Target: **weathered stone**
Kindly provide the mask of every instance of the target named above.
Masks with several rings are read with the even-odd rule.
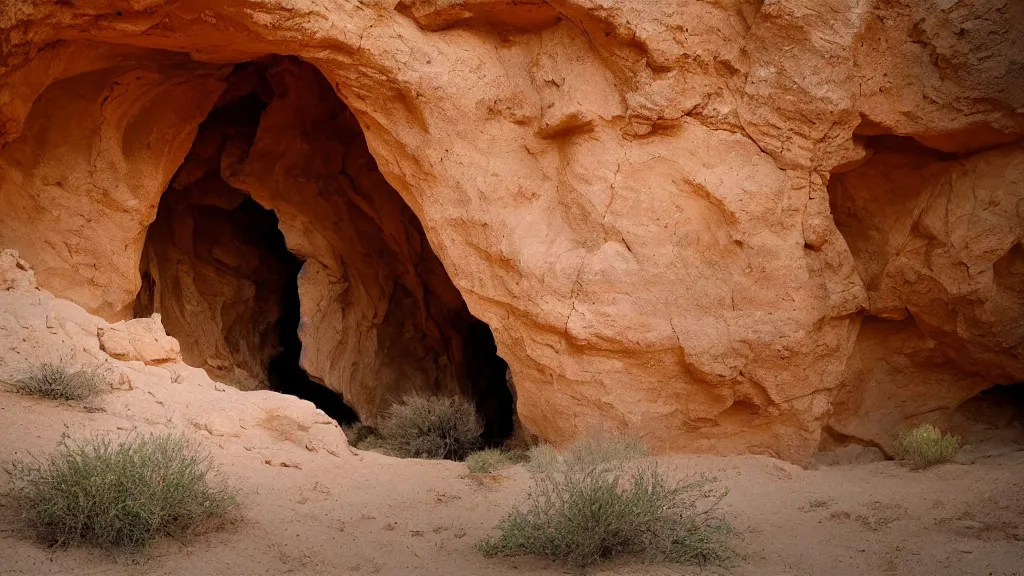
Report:
[[[19,254],[16,250],[6,249],[0,250],[0,290],[30,290],[37,287],[34,273],[26,262],[20,258]]]
[[[154,314],[152,317],[123,321],[97,329],[100,349],[115,359],[125,361],[140,361],[148,365],[157,365],[182,361],[179,344],[176,340],[165,333],[159,314]]]
[[[601,425],[642,435],[657,449],[764,453],[807,462],[829,424],[876,438],[927,404],[944,411],[986,384],[1024,378],[1018,260],[1021,138],[1024,134],[1024,6],[1008,0],[951,2],[852,0],[732,0],[368,1],[323,5],[303,0],[201,3],[103,1],[82,5],[33,0],[0,10],[0,201],[0,246],[16,248],[37,269],[40,285],[112,321],[130,317],[139,287],[143,243],[161,197],[211,109],[235,97],[227,77],[246,73],[244,63],[276,54],[296,56],[319,69],[332,93],[303,91],[304,67],[284,68],[249,87],[281,94],[262,116],[255,139],[235,138],[214,156],[221,179],[277,212],[289,250],[307,261],[300,279],[304,367],[363,406],[379,406],[381,389],[363,384],[382,371],[380,341],[379,304],[417,284],[444,303],[461,294],[471,314],[488,323],[515,377],[518,414],[525,428],[557,443]],[[367,235],[350,230],[392,211],[412,212],[439,261],[412,277],[391,274],[417,261],[404,249],[364,254],[362,269],[350,263]],[[934,359],[856,384],[850,377],[916,354],[913,346],[884,355],[865,316],[904,321],[957,368]],[[392,187],[408,205],[378,205],[379,195],[355,196],[367,204],[363,216],[341,218],[324,195],[342,167],[360,191]],[[879,399],[878,390],[911,389],[922,372],[969,383],[931,403],[924,391],[909,392],[911,410]],[[396,332],[447,324],[415,289]],[[357,123],[367,143],[342,159],[322,134],[355,129]],[[434,352],[406,363],[415,390],[449,368],[424,370]],[[886,147],[893,134],[933,147],[920,153]],[[448,275],[458,294],[434,294],[423,279]],[[392,248],[410,231],[379,224]],[[379,286],[341,274],[380,270]],[[342,305],[342,283],[366,298]],[[381,172],[352,168],[373,161]]]

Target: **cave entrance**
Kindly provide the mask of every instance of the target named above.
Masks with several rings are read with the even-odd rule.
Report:
[[[165,315],[169,333],[180,340],[187,362],[206,368],[212,377],[243,390],[267,389],[309,400],[338,422],[346,425],[359,419],[339,394],[312,380],[299,365],[302,345],[297,332],[300,320],[300,310],[297,279],[303,263],[287,249],[276,215],[239,190],[220,189],[209,195],[192,190],[168,190],[162,197],[156,220],[148,230],[142,267],[143,286],[136,300],[135,315],[141,317],[157,312]]]
[[[167,332],[179,340],[185,362],[206,369],[213,378],[244,390],[267,389],[306,398],[342,424],[358,420],[372,425],[391,403],[407,393],[458,395],[472,399],[485,423],[485,440],[496,444],[513,434],[515,415],[506,362],[500,357],[489,326],[472,315],[433,250],[416,215],[379,172],[358,122],[315,67],[292,58],[274,58],[240,65],[227,77],[225,91],[198,131],[194,144],[160,200],[155,220],[148,229],[140,265],[142,284],[135,306],[136,318],[160,312]]]

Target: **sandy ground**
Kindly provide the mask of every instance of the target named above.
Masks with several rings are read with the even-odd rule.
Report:
[[[228,476],[241,491],[245,518],[227,532],[205,535],[187,544],[164,540],[141,558],[87,550],[53,551],[19,538],[8,525],[0,526],[0,575],[215,575],[219,576],[384,574],[399,575],[571,574],[541,559],[483,559],[473,547],[523,494],[530,477],[520,466],[493,476],[472,477],[460,463],[393,459],[373,453],[344,451],[336,455],[300,445],[304,423],[274,414],[259,420],[259,434],[230,437],[198,433]],[[718,476],[730,489],[723,511],[740,532],[735,544],[741,558],[725,572],[740,575],[1024,575],[1024,452],[1008,446],[967,448],[960,462],[923,471],[910,471],[890,462],[807,470],[765,457],[661,457],[662,466],[678,477],[702,472]],[[76,436],[101,430],[124,435],[135,429],[167,430],[150,412],[160,395],[137,389],[111,392],[89,409],[0,391],[0,460],[46,455],[66,431]],[[696,569],[619,563],[592,569],[593,574],[690,574]],[[10,482],[0,473],[0,491]]]

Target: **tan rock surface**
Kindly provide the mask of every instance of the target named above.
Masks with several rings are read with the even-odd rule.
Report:
[[[179,342],[166,334],[159,313],[149,318],[140,318],[120,322],[97,329],[97,333],[100,349],[115,359],[126,361],[140,361],[148,365],[157,365],[182,361]]]
[[[488,323],[515,377],[518,414],[526,428],[559,443],[598,423],[646,436],[658,449],[757,452],[805,461],[815,449],[843,384],[863,316],[904,303],[925,335],[947,350],[965,373],[996,381],[1019,377],[1021,328],[1014,287],[983,276],[1014,278],[1013,227],[1000,224],[1021,192],[1014,165],[1024,127],[1022,9],[1017,3],[835,0],[683,2],[634,0],[470,1],[380,1],[322,4],[300,0],[208,4],[106,0],[86,7],[35,0],[0,9],[0,125],[0,198],[9,208],[0,217],[0,246],[14,247],[38,270],[40,284],[113,321],[131,315],[146,227],[155,218],[158,201],[235,65],[273,54],[296,55],[318,68],[358,122],[381,173],[412,209],[443,267],[475,316]],[[856,244],[890,197],[863,197],[849,226],[835,226],[836,188],[869,177],[877,134],[907,135],[938,149],[974,154],[945,167],[954,200],[972,189],[957,187],[970,176],[992,189],[955,234],[927,230],[930,251],[942,256],[922,275],[956,283],[939,291],[902,272],[897,287],[879,290],[869,270],[887,263]],[[277,210],[291,250],[317,265],[301,280],[307,368],[327,375],[373,369],[373,359],[327,302],[338,269],[330,254],[353,246],[303,226],[325,211],[277,203],[268,190],[288,182],[290,201],[296,172],[311,183],[323,182],[317,154],[257,141],[251,152],[266,159],[225,178]],[[283,103],[264,117],[267,127],[290,118]],[[828,173],[852,170],[862,168],[835,185]],[[976,266],[957,278],[953,265]]]
[[[871,314],[894,320],[912,316],[926,334],[939,341],[961,366],[1000,384],[1024,380],[1024,267],[1021,242],[1024,236],[1024,145],[1013,144],[959,159],[947,158],[903,140],[887,140],[877,143],[875,156],[861,168],[836,177],[830,185],[836,222],[849,244],[869,294]]]
[[[19,254],[16,250],[6,249],[0,250],[0,290],[29,290],[37,287],[34,272],[30,267],[28,263],[21,259]]]
[[[1013,384],[1024,380],[1024,274],[1021,242],[1024,236],[1024,147],[1016,143],[955,160],[906,140],[884,137],[872,143],[876,153],[864,166],[833,178],[829,186],[836,222],[849,244],[868,292],[871,314],[885,320],[866,319],[847,367],[847,375],[836,399],[830,425],[843,434],[870,440],[888,448],[894,430],[943,415],[994,383]]]
[[[262,391],[245,393],[210,379],[205,372],[182,363],[177,355],[177,342],[164,334],[157,317],[109,324],[72,303],[40,290],[19,288],[0,291],[0,371],[0,383],[10,383],[20,378],[39,363],[63,361],[76,368],[94,369],[106,376],[114,392],[103,391],[93,402],[101,404],[104,415],[125,430],[141,427],[154,427],[183,431],[187,434],[233,437],[242,442],[259,445],[284,440],[311,452],[321,452],[324,457],[351,458],[344,434],[339,426],[311,403],[286,395]]]

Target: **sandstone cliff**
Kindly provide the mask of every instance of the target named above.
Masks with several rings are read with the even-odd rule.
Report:
[[[1021,200],[1024,188],[1024,4],[1010,0],[713,0],[229,0],[219,3],[160,0],[100,0],[84,3],[25,0],[0,9],[0,247],[16,248],[35,269],[41,286],[113,322],[133,316],[142,283],[144,246],[163,194],[208,185],[244,192],[277,215],[288,251],[304,262],[299,282],[303,368],[370,416],[399,388],[470,391],[460,354],[469,313],[488,324],[514,377],[517,415],[526,429],[557,443],[598,424],[644,435],[657,449],[763,453],[802,461],[828,436],[886,445],[893,427],[949,411],[984,388],[1024,380],[1024,327]],[[199,127],[213,111],[254,90],[266,105],[254,133],[205,140]],[[218,345],[216,338],[202,340],[240,367],[263,362],[262,347],[244,357]],[[183,233],[166,248],[193,246]],[[270,71],[246,81],[254,67]]]

